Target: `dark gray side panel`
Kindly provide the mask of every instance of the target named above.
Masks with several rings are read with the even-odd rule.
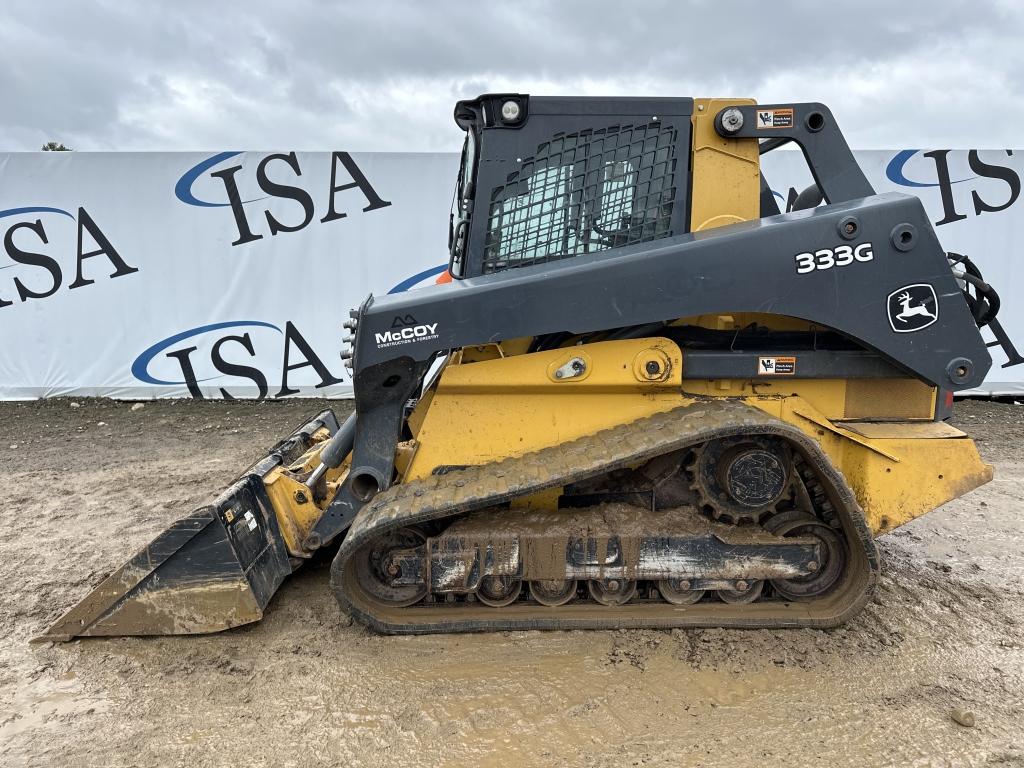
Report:
[[[440,350],[562,331],[587,332],[703,314],[758,311],[796,317],[839,330],[933,384],[958,390],[978,385],[992,362],[918,198],[892,193],[806,211],[795,212],[595,255],[454,282],[447,285],[374,299],[362,312],[354,359],[356,375],[397,356],[424,362]],[[918,283],[933,286],[938,302],[937,321],[915,332],[895,332],[888,311],[890,293]],[[872,259],[798,274],[796,254],[871,243]],[[379,342],[377,335],[410,318],[433,331],[410,341]],[[956,358],[968,358],[972,371],[960,382],[951,381],[947,369]],[[909,226],[913,234],[913,246],[903,251],[893,245],[894,231]],[[858,232],[847,241],[839,230],[852,217]]]

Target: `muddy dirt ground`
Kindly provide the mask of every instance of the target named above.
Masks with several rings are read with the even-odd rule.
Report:
[[[377,637],[340,614],[328,589],[328,564],[304,569],[285,583],[261,623],[216,636],[82,641],[59,646],[27,642],[170,521],[204,501],[268,446],[319,407],[321,403],[157,402],[133,411],[129,403],[60,400],[0,405],[0,765],[11,766],[559,766],[923,766],[1024,765],[1024,406],[967,401],[958,405],[957,422],[973,435],[996,470],[995,482],[881,539],[886,571],[876,600],[855,620],[835,631],[515,632],[489,636]],[[954,722],[954,709],[973,712],[973,728]]]

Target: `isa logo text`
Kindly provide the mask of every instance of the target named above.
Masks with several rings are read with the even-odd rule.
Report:
[[[331,153],[328,185],[320,190],[307,187],[298,155],[293,152],[264,155],[253,169],[238,161],[242,152],[224,152],[213,155],[189,169],[177,180],[174,192],[178,200],[187,205],[201,208],[230,210],[236,235],[230,245],[240,246],[283,234],[301,231],[314,223],[326,224],[344,219],[354,210],[367,213],[390,206],[391,202],[383,199],[348,152]],[[292,201],[294,213],[286,217],[271,205],[280,200]],[[243,196],[242,188],[255,191]]]

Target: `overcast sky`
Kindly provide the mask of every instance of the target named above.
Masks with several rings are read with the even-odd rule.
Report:
[[[1024,146],[1024,2],[861,0],[853,2],[728,2],[724,0],[645,2],[390,2],[386,0],[335,3],[312,0],[225,2],[190,0],[91,2],[87,0],[0,0],[0,151],[37,149],[46,140],[59,140],[79,150],[334,149],[408,151],[458,150],[461,141],[450,115],[455,100],[490,91],[540,94],[750,96],[762,102],[822,101],[830,105],[854,148],[930,147],[999,148]]]

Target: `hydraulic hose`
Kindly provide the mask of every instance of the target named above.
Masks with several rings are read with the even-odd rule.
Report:
[[[946,255],[952,267],[959,265],[963,267],[963,271],[952,270],[955,277],[974,287],[976,296],[971,296],[966,287],[962,290],[978,327],[982,327],[994,320],[1001,306],[1001,302],[998,294],[993,287],[984,280],[980,271],[968,256],[951,252]]]

